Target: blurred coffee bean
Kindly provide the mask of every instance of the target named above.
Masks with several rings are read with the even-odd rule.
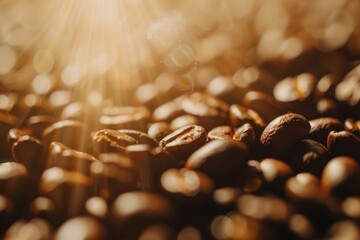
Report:
[[[172,132],[171,128],[169,124],[165,122],[156,122],[149,125],[147,133],[150,137],[152,137],[159,141],[167,135],[171,133]]]
[[[327,147],[332,156],[349,156],[353,158],[358,161],[360,161],[360,138],[357,137],[353,134],[347,131],[343,131],[337,132],[333,131],[329,133],[327,140]]]
[[[20,137],[12,146],[12,154],[14,161],[24,164],[29,171],[29,174],[39,177],[45,166],[45,161],[43,153],[44,153],[44,147],[42,143],[37,139],[30,136],[26,135]]]
[[[159,143],[156,139],[141,131],[130,129],[120,129],[116,131],[121,133],[124,134],[125,134],[133,138],[137,141],[137,144],[146,144],[154,148],[158,146],[159,144]]]
[[[293,175],[293,171],[289,165],[279,160],[270,158],[265,158],[267,159],[263,159],[260,163],[260,169],[263,175],[265,182],[265,189],[267,189],[278,194],[283,195],[284,193],[284,185],[288,178],[289,178]]]
[[[95,219],[91,217],[85,216],[78,217],[72,218],[63,223],[59,228],[55,234],[53,239],[56,240],[77,239],[82,240],[91,239],[106,240],[106,231],[105,227],[100,222]]]
[[[289,222],[289,226],[291,230],[295,233],[298,238],[303,239],[314,239],[318,234],[315,227],[305,215],[304,217],[304,215],[297,213],[290,215]]]
[[[127,106],[125,107],[108,107],[102,109],[102,113],[99,120],[100,126],[102,128],[111,129],[115,129],[128,128],[142,131],[146,131],[146,127],[148,123],[150,117],[150,113],[146,108],[142,107],[137,107]]]
[[[155,224],[145,229],[141,234],[138,239],[141,240],[151,240],[149,239],[163,240],[176,239],[176,233],[173,227],[169,225],[165,224]]]
[[[226,125],[224,126],[219,126],[214,128],[208,132],[207,137],[207,141],[210,141],[220,139],[232,139],[233,133],[234,132],[232,128],[232,127]]]
[[[360,104],[360,99],[359,94],[357,94],[360,90],[360,76],[358,76],[352,75],[354,76],[345,77],[337,86],[335,90],[335,96],[338,101],[343,104],[343,109],[344,113],[347,117],[351,117],[356,119],[360,119],[360,112],[359,108]]]
[[[8,113],[5,113],[0,111],[0,159],[2,159],[7,158],[11,156],[10,148],[5,144],[7,140],[8,131],[11,129],[16,127],[20,125],[20,120],[16,117]]]
[[[107,216],[108,212],[108,207],[107,203],[104,198],[103,198],[99,196],[95,196],[88,199],[85,204],[86,208],[86,212],[90,215],[99,219],[103,219]]]
[[[323,145],[315,141],[307,139],[304,139],[295,146],[292,151],[288,160],[289,164],[291,165],[295,172],[299,173],[304,172],[308,172],[320,177],[323,169],[330,158],[329,152],[327,150]]]
[[[53,202],[54,206],[54,211],[51,213],[50,220],[56,225],[60,224],[69,218],[77,216],[85,213],[85,204],[86,200],[90,197],[91,193],[91,189],[92,181],[89,177],[81,173],[73,171],[67,171],[58,167],[54,167],[44,171],[41,178],[40,186],[40,190],[42,195],[48,198]]]
[[[32,135],[32,133],[31,129],[27,128],[13,128],[9,130],[7,134],[7,143],[10,149],[11,149],[13,145],[19,138],[23,136],[27,136]]]
[[[237,200],[238,198],[242,193],[241,189],[232,187],[222,187],[224,188],[219,188],[214,191],[213,198],[218,207],[222,210],[228,211],[229,210],[233,210],[236,205]]]
[[[208,93],[213,96],[218,98],[228,103],[239,102],[241,101],[242,96],[239,95],[239,88],[231,82],[231,78],[229,77],[221,76],[217,76],[211,80],[207,86],[206,91]]]
[[[196,150],[205,144],[206,140],[206,132],[204,128],[200,126],[196,125],[188,125],[177,130],[168,135],[160,141],[160,145],[165,151],[170,153],[176,158],[180,161],[184,161]]]
[[[167,199],[160,195],[151,193],[139,192],[130,192],[119,195],[112,204],[111,209],[111,237],[125,239],[137,239],[142,231],[154,224],[169,224],[173,222],[174,212],[173,207]]]
[[[302,116],[298,114],[290,113],[278,117],[269,123],[264,130],[261,136],[260,140],[261,142],[268,152],[278,155],[282,156],[287,153],[294,145],[302,139],[308,134],[310,129],[310,125],[308,121]]]
[[[54,205],[53,201],[48,198],[44,197],[37,197],[33,199],[30,205],[30,213],[32,217],[40,218],[44,219],[48,221],[51,221],[52,215],[54,211]]]
[[[246,144],[250,147],[254,147],[255,144],[257,139],[256,138],[255,130],[254,129],[251,124],[247,123],[246,123],[240,127],[234,132],[233,136],[233,140],[245,143]]]
[[[141,105],[151,110],[156,108],[159,104],[161,100],[159,94],[159,90],[158,86],[154,83],[146,83],[137,87],[135,94],[137,99]]]
[[[250,91],[245,94],[243,98],[243,104],[244,106],[257,112],[259,116],[267,122],[269,122],[280,115],[284,114],[285,112],[281,103],[279,102],[274,98],[272,96],[262,92],[256,91]]]
[[[30,128],[33,135],[38,138],[41,138],[41,135],[44,129],[55,123],[57,119],[56,118],[52,116],[42,115],[36,115],[31,117],[27,120],[26,125],[29,129]]]
[[[339,118],[341,114],[339,104],[335,101],[328,98],[323,98],[319,99],[316,105],[316,109],[317,113],[320,117],[335,118]]]
[[[316,87],[316,95],[320,98],[324,98],[335,99],[335,90],[336,86],[341,80],[340,76],[335,74],[328,74],[319,79],[319,80]]]
[[[344,221],[339,221],[333,224],[329,230],[327,234],[328,239],[340,239],[355,240],[360,239],[360,230],[359,232],[360,227],[358,222],[347,220],[342,220]]]
[[[42,219],[38,218],[34,218],[36,219],[32,219],[28,222],[24,220],[19,220],[12,225],[8,230],[5,235],[5,239],[22,239],[43,240],[50,239],[52,236],[52,228],[50,224],[46,221]]]
[[[308,138],[315,141],[327,146],[327,138],[330,132],[333,131],[341,131],[344,129],[343,125],[338,119],[332,118],[318,118],[309,121],[311,128],[309,133],[307,137]]]
[[[98,161],[96,158],[89,154],[71,149],[64,145],[58,142],[51,142],[49,149],[49,154],[46,165],[46,168],[59,167],[69,171],[76,171],[89,176],[90,174],[90,165],[94,162]]]
[[[42,135],[42,139],[41,139],[45,146],[49,146],[51,142],[55,141],[63,143],[69,147],[79,151],[89,152],[90,134],[87,129],[85,125],[81,122],[73,120],[63,120],[54,123],[48,127],[44,129]]]
[[[102,153],[113,152],[120,153],[124,153],[125,151],[125,147],[129,145],[136,144],[138,143],[138,141],[132,137],[124,133],[122,133],[118,131],[110,129],[104,129],[97,132],[96,133],[92,138],[92,147],[94,156],[97,156]]]
[[[360,196],[350,196],[342,201],[341,206],[341,210],[343,214],[349,218],[353,219],[358,220],[360,219]]]
[[[293,200],[298,201],[304,200],[317,201],[323,201],[324,195],[324,194],[321,188],[320,181],[318,177],[310,173],[300,173],[295,176],[290,178],[286,181],[285,188],[285,190],[287,197]]]
[[[346,119],[344,123],[345,129],[346,130],[350,132],[359,138],[360,138],[360,120],[356,120],[356,121],[353,119],[350,118]]]
[[[200,123],[199,119],[191,115],[185,114],[187,115],[182,115],[172,120],[170,124],[170,128],[174,131],[180,128],[190,125],[199,125]]]
[[[342,156],[344,157],[337,157],[330,160],[325,167],[322,174],[321,181],[322,186],[325,191],[336,195],[340,197],[344,197],[354,195],[360,195],[360,188],[358,187],[358,183],[360,180],[360,169],[358,164],[353,158]]]
[[[265,121],[259,116],[259,114],[251,109],[242,106],[237,104],[234,104],[230,106],[230,121],[233,127],[240,127],[247,123],[251,124],[251,125],[254,129],[255,130],[257,135],[260,136],[262,132],[266,125]]]
[[[185,98],[181,103],[182,108],[186,113],[194,116],[199,119],[201,124],[205,129],[209,130],[217,126],[221,125],[225,125],[228,123],[228,119],[227,119],[229,108],[228,104],[215,97],[205,94],[199,92],[195,92]]]
[[[227,177],[232,174],[240,174],[243,169],[245,169],[247,164],[249,151],[247,146],[245,144],[231,140],[215,140],[206,144],[194,152],[187,160],[185,165],[187,169],[199,171],[205,173],[213,179],[223,180],[224,177]]]
[[[158,90],[161,95],[160,96],[162,101],[168,101],[173,99],[179,96],[184,91],[179,83],[182,81],[182,77],[175,73],[167,71],[163,71],[155,78],[154,82]]]
[[[181,107],[181,104],[180,104],[183,98],[184,97],[179,97],[178,101],[170,101],[163,104],[157,107],[153,112],[152,117],[153,121],[162,121],[169,122],[181,115],[185,113],[184,112]]]

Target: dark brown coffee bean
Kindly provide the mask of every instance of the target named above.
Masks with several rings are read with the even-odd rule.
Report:
[[[12,154],[14,161],[24,164],[29,171],[30,174],[39,177],[43,170],[45,166],[45,161],[43,153],[44,153],[44,146],[40,141],[33,137],[26,135],[19,138],[12,146]]]
[[[101,128],[114,129],[128,128],[143,131],[145,131],[150,117],[150,113],[146,108],[142,107],[134,107],[128,106],[126,107],[112,107],[104,108],[100,117],[99,121]]]
[[[266,125],[265,121],[261,118],[259,114],[251,109],[242,106],[237,104],[234,104],[230,106],[230,119],[232,126],[236,127],[240,127],[247,123],[251,124],[259,137]]]
[[[191,208],[191,211],[196,211],[195,207],[200,208],[208,206],[208,203],[210,203],[214,186],[212,181],[209,177],[202,173],[190,170],[182,169],[177,169],[173,168],[164,172],[161,177],[161,185],[164,193],[176,202],[178,207],[183,208]]]
[[[106,240],[106,231],[105,227],[100,222],[95,219],[91,217],[85,216],[81,216],[79,217],[71,218],[61,225],[57,231],[54,236],[54,240],[66,240],[71,238],[82,239],[91,239]]]
[[[154,138],[150,136],[143,132],[137,130],[129,129],[120,129],[116,131],[127,135],[133,138],[137,141],[137,144],[146,144],[154,148],[158,146],[159,144],[159,142]]]
[[[246,144],[250,147],[254,147],[254,143],[255,144],[257,139],[256,138],[255,131],[251,124],[247,123],[237,129],[233,135],[233,139],[236,141],[242,142]]]
[[[244,106],[257,112],[262,119],[264,119],[264,121],[269,122],[280,115],[285,114],[285,112],[283,109],[282,105],[275,99],[272,96],[262,92],[254,91],[249,91],[251,92],[247,92],[243,98],[243,104]]]
[[[268,151],[277,155],[282,155],[287,153],[291,147],[302,139],[308,134],[310,129],[310,125],[308,121],[302,116],[298,114],[290,113],[278,117],[269,123],[262,133],[260,140],[263,145]]]
[[[182,108],[186,113],[194,116],[199,119],[201,124],[205,129],[209,130],[217,126],[222,125],[226,125],[228,122],[228,118],[227,120],[229,108],[228,104],[215,97],[197,92],[190,95],[184,99],[181,103]]]
[[[231,77],[219,76],[217,76],[210,81],[208,85],[207,84],[206,92],[213,96],[218,98],[228,103],[239,102],[241,101],[242,96],[240,96],[239,92],[239,88],[231,82]]]
[[[324,167],[329,160],[330,159],[330,155],[326,148],[321,144],[313,140],[305,139],[298,143],[293,149],[288,161],[291,167],[292,166],[293,170],[298,173],[304,172],[308,172],[320,177]]]
[[[353,134],[359,138],[360,138],[360,120],[354,121],[356,120],[352,119],[348,118],[349,119],[346,119],[344,123],[345,129]]]
[[[340,131],[344,129],[343,124],[338,120],[334,118],[317,118],[319,119],[314,119],[309,121],[311,128],[309,133],[307,137],[308,138],[318,142],[326,146],[328,134],[332,131]]]
[[[42,115],[37,115],[29,118],[26,123],[26,126],[31,129],[32,132],[35,137],[40,138],[43,131],[43,130],[51,125],[56,122],[56,118],[52,116]]]
[[[64,144],[73,149],[80,151],[89,152],[90,134],[84,124],[81,122],[73,120],[63,120],[55,123],[51,125],[44,130],[42,134],[42,139],[41,139],[45,146],[49,146],[51,142],[55,141],[60,142]]]
[[[151,193],[139,192],[129,192],[120,195],[116,198],[111,207],[111,225],[112,235],[114,238],[131,239],[136,239],[140,233],[148,227],[154,224],[162,224],[160,223],[170,224],[173,220],[173,216],[174,212],[173,207],[169,201],[165,198],[163,196]]]
[[[154,138],[159,141],[167,135],[171,133],[172,132],[171,128],[169,124],[165,122],[154,122],[156,123],[152,123],[148,128],[147,134],[151,137]]]
[[[360,138],[356,137],[355,135],[351,133],[346,131],[342,131],[338,132],[333,131],[329,133],[327,140],[327,147],[332,156],[349,156],[359,161],[360,159]]]
[[[293,171],[290,166],[286,163],[282,161],[275,159],[269,158],[265,158],[267,159],[263,159],[260,163],[260,169],[263,175],[265,182],[265,189],[267,189],[273,192],[277,193],[281,195],[285,192],[283,187],[288,178],[289,178],[293,175]]]
[[[184,112],[181,107],[181,102],[184,97],[181,97],[176,100],[168,102],[165,103],[157,107],[154,111],[152,115],[152,119],[155,121],[162,121],[169,122],[181,115],[185,113]]]
[[[27,128],[13,128],[9,130],[7,136],[7,143],[10,149],[11,149],[13,144],[17,141],[18,141],[19,138],[23,136],[27,136],[32,135],[32,133],[31,129]]]
[[[16,127],[20,125],[20,122],[18,118],[8,113],[0,112],[0,158],[6,158],[11,156],[10,147],[12,146],[9,147],[5,144],[7,139],[8,131],[11,129]]]
[[[222,178],[229,175],[239,173],[246,168],[248,157],[249,152],[247,147],[245,144],[237,142],[233,140],[215,140],[206,144],[194,152],[187,160],[185,165],[187,169],[194,170],[202,172],[206,174],[212,178]]]
[[[182,115],[178,117],[171,121],[170,126],[173,131],[174,131],[180,128],[190,125],[200,125],[200,123],[199,119],[191,115],[187,115]]]
[[[209,131],[207,135],[207,141],[210,141],[220,139],[232,139],[233,134],[233,130],[232,127],[228,126],[218,126],[220,127],[216,127]]]
[[[102,153],[112,152],[123,153],[125,152],[125,147],[129,145],[136,144],[138,143],[138,141],[132,137],[124,133],[122,133],[118,131],[110,129],[104,129],[99,131],[93,136],[92,140],[93,152],[94,156],[97,156]]]
[[[345,197],[353,195],[360,195],[360,189],[358,186],[360,179],[360,170],[359,166],[355,160],[349,157],[344,156],[342,157],[338,157],[331,159],[325,167],[321,179],[321,183],[323,188],[326,192],[334,194],[341,197]]]
[[[181,128],[175,131],[164,138],[160,142],[160,146],[166,151],[170,153],[174,156],[180,161],[184,161],[197,149],[204,145],[206,141],[206,132],[204,128],[200,126],[196,125],[190,125]]]
[[[64,145],[60,143],[56,142],[51,142],[49,149],[49,154],[46,165],[46,168],[59,167],[65,170],[72,171],[77,171],[90,177],[90,166],[93,162],[100,161],[96,159],[96,158],[89,154],[71,149]]]

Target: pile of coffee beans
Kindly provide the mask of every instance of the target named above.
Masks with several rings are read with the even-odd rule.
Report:
[[[314,62],[307,52],[290,64],[299,64],[298,72],[292,75],[277,62],[266,62],[262,65],[242,68],[230,76],[220,74],[210,77],[209,66],[199,66],[194,74],[196,84],[192,91],[184,90],[169,78],[167,92],[161,92],[162,85],[156,81],[139,86],[137,90],[145,88],[156,93],[143,98],[140,94],[132,94],[128,106],[105,103],[97,107],[81,102],[72,102],[60,107],[51,106],[45,97],[36,105],[30,107],[23,104],[26,97],[23,93],[6,92],[6,87],[0,86],[4,96],[14,95],[17,100],[0,114],[0,234],[5,239],[179,239],[360,239],[360,64],[347,55],[342,55],[341,61],[346,58],[346,67],[337,73],[327,72],[322,62]],[[309,67],[300,64],[309,61],[315,64]]]

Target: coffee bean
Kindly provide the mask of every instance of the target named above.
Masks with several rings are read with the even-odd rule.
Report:
[[[196,125],[188,125],[177,130],[168,135],[160,141],[160,146],[166,151],[170,153],[174,156],[180,161],[186,160],[194,151],[206,143],[206,132],[204,128],[200,126]]]
[[[156,108],[156,107],[160,101],[159,94],[159,90],[158,86],[154,83],[146,83],[139,86],[138,87],[135,92],[136,98],[141,105],[146,107],[151,110]]]
[[[56,118],[52,116],[42,115],[36,115],[29,118],[26,123],[26,126],[31,129],[32,134],[36,137],[40,139],[41,137],[41,135],[44,129],[48,127],[52,124],[56,122]]]
[[[290,178],[286,181],[285,188],[286,195],[291,199],[297,201],[305,200],[316,201],[323,201],[325,196],[321,188],[320,182],[319,178],[314,175],[310,173],[300,173],[295,176]]]
[[[257,139],[256,138],[255,131],[251,124],[247,123],[237,129],[233,135],[233,139],[236,141],[242,142],[246,144],[250,147],[254,147],[255,144]]]
[[[27,128],[13,128],[9,130],[7,136],[7,143],[10,149],[11,149],[13,145],[19,138],[23,136],[27,136],[32,135],[32,133],[31,129]]]
[[[262,133],[260,140],[263,145],[268,151],[277,155],[282,155],[287,153],[291,147],[302,139],[308,134],[310,129],[310,125],[308,121],[302,116],[298,114],[291,113],[289,114],[281,115],[269,123]]]
[[[155,121],[162,121],[169,122],[181,115],[185,113],[184,112],[181,107],[181,102],[184,97],[180,97],[176,102],[176,100],[168,102],[165,103],[159,106],[153,111],[152,118]]]
[[[346,119],[344,123],[345,129],[353,134],[359,138],[360,138],[360,120],[355,121],[354,119],[349,118],[347,119]]]
[[[348,220],[341,220],[343,221],[338,221],[332,225],[327,234],[328,239],[358,239],[360,238],[359,227],[358,223],[354,221]]]
[[[178,117],[171,121],[170,126],[173,131],[174,131],[180,128],[190,125],[199,125],[200,123],[199,119],[191,115],[187,115],[182,115]]]
[[[357,93],[359,91],[360,81],[360,77],[358,76],[352,75],[354,76],[349,76],[344,78],[337,86],[335,90],[335,94],[336,100],[343,104],[343,109],[347,117],[351,117],[356,119],[360,119],[360,112],[359,108],[360,104],[360,99]]]
[[[323,98],[319,99],[316,105],[316,110],[318,115],[321,117],[339,118],[341,115],[340,107],[338,103],[336,101],[326,98]]]
[[[148,128],[147,134],[151,137],[152,137],[159,141],[167,135],[171,133],[172,132],[171,128],[169,124],[165,122],[154,122],[156,123],[152,123]]]
[[[185,165],[187,169],[199,171],[204,173],[214,179],[219,178],[227,177],[232,174],[241,173],[242,170],[245,169],[247,164],[249,151],[246,145],[232,140],[215,140],[206,144],[194,152],[187,160]]]
[[[108,207],[107,203],[104,198],[103,198],[99,196],[95,196],[88,199],[85,204],[87,213],[92,216],[93,216],[98,219],[104,219],[107,215],[108,211]]]
[[[137,141],[137,144],[146,144],[154,148],[158,146],[159,144],[159,143],[156,139],[141,131],[130,129],[118,129],[117,132],[125,134],[133,138]]]
[[[290,155],[289,160],[289,164],[291,165],[295,172],[301,173],[302,172],[308,172],[320,177],[323,169],[330,158],[330,155],[326,148],[321,144],[313,140],[305,139],[298,143],[293,149]]]
[[[237,104],[234,104],[230,106],[230,119],[232,126],[236,127],[240,127],[247,123],[251,124],[259,137],[266,125],[265,121],[261,118],[259,114],[253,110],[242,106]]]
[[[317,118],[319,119],[314,119],[309,121],[311,128],[309,133],[307,137],[308,138],[318,142],[326,146],[327,142],[327,138],[330,132],[333,131],[340,131],[344,129],[343,124],[338,120],[334,118]]]
[[[11,129],[16,127],[20,125],[20,120],[16,117],[8,113],[0,112],[0,143],[1,141],[0,148],[0,157],[1,159],[10,157],[11,155],[10,148],[5,144],[7,139],[8,131]]]
[[[43,219],[37,218],[33,219],[29,220],[31,221],[20,220],[16,221],[8,230],[5,235],[5,239],[20,239],[24,238],[25,234],[27,236],[33,236],[35,240],[36,239],[50,239],[52,236],[52,228],[50,224],[51,223],[49,223]]]
[[[207,135],[207,141],[210,141],[218,139],[232,139],[233,134],[233,130],[232,127],[228,126],[218,126],[209,131]]]
[[[335,97],[335,90],[336,86],[341,80],[340,76],[336,74],[328,74],[324,76],[318,81],[316,88],[316,93],[318,97],[324,98],[334,99]]]
[[[241,101],[241,95],[239,95],[239,88],[231,82],[231,78],[229,77],[221,76],[217,76],[211,80],[207,86],[206,91],[208,93],[213,96],[218,98],[228,103],[239,102]]]
[[[360,138],[356,137],[355,135],[351,133],[346,131],[342,131],[338,132],[333,131],[329,133],[327,140],[327,147],[332,156],[348,156],[352,157],[357,160],[359,160],[360,158]]]

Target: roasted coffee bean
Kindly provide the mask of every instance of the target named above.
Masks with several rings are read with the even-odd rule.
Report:
[[[338,221],[332,225],[327,234],[327,238],[330,239],[349,239],[353,240],[360,239],[359,225],[357,222],[349,220],[341,220],[343,221]]]
[[[16,127],[20,125],[20,122],[18,118],[8,113],[4,113],[0,111],[0,158],[2,159],[7,158],[11,156],[10,147],[12,146],[9,147],[5,144],[7,139],[8,131],[11,129]]]
[[[204,128],[200,126],[196,125],[188,125],[177,130],[168,135],[160,141],[160,146],[166,151],[170,153],[174,156],[180,161],[184,161],[197,149],[204,145],[206,141],[206,132]]]
[[[240,174],[242,170],[246,169],[248,158],[249,152],[248,148],[245,144],[237,142],[233,140],[215,140],[206,144],[194,152],[187,160],[185,165],[187,169],[199,171],[204,173],[214,179],[219,178],[220,180],[224,177],[227,177],[232,174]]]
[[[150,136],[143,132],[137,130],[127,129],[120,129],[116,131],[127,135],[133,138],[137,141],[137,144],[146,144],[154,148],[158,146],[159,144],[159,142],[154,138]]]
[[[330,132],[333,131],[342,131],[344,128],[342,123],[338,120],[334,118],[317,118],[319,119],[314,119],[309,121],[311,128],[309,133],[307,137],[308,138],[318,142],[326,146],[327,142],[327,138]]]
[[[360,196],[350,196],[342,201],[341,206],[341,210],[344,215],[348,217],[353,219],[358,220],[360,219]]]
[[[43,131],[41,139],[45,146],[49,146],[51,142],[55,141],[63,143],[69,147],[79,151],[89,152],[90,134],[84,124],[81,122],[73,120],[63,120],[54,123],[48,127]]]
[[[111,129],[115,129],[128,128],[143,131],[145,131],[150,117],[150,113],[146,108],[142,107],[135,107],[127,106],[125,107],[110,107],[102,109],[102,114],[100,117],[99,121],[101,128]]]
[[[135,191],[122,194],[116,198],[111,207],[111,237],[115,238],[130,239],[136,239],[140,233],[148,227],[154,224],[169,224],[173,222],[174,212],[173,206],[167,199],[160,195],[152,193],[139,192]]]
[[[305,139],[298,143],[293,149],[288,160],[294,171],[298,173],[304,172],[308,172],[320,177],[323,169],[330,158],[330,155],[326,148],[321,144],[313,140]]]
[[[90,165],[94,162],[98,161],[96,158],[89,154],[71,149],[64,145],[60,143],[56,142],[51,142],[49,149],[49,154],[46,165],[46,168],[59,167],[69,171],[77,171],[86,175],[90,176]]]
[[[105,199],[99,196],[95,196],[88,199],[85,204],[87,214],[93,216],[98,219],[105,219],[108,213],[108,207],[107,203]]]
[[[290,178],[286,181],[285,188],[285,190],[287,197],[293,200],[298,201],[304,200],[317,201],[323,201],[325,196],[321,188],[320,182],[319,178],[314,175],[310,173],[300,173],[295,176]]]
[[[355,121],[355,120],[349,118],[347,119],[346,119],[344,123],[345,129],[346,130],[350,132],[359,138],[360,138],[360,120]]]
[[[240,127],[247,123],[251,124],[258,136],[260,136],[266,125],[265,121],[260,117],[258,113],[251,109],[242,106],[237,104],[234,104],[230,106],[230,119],[232,126],[236,127]]]
[[[35,197],[37,198],[33,199],[30,205],[30,213],[32,217],[41,218],[46,220],[49,221],[51,220],[53,212],[54,212],[54,205],[53,201],[48,198],[44,197]]]
[[[233,127],[227,126],[218,126],[209,131],[207,135],[207,141],[210,141],[220,139],[232,139],[233,133],[234,132],[232,128]]]
[[[335,90],[335,94],[336,100],[343,104],[343,109],[347,117],[351,117],[356,119],[360,119],[360,112],[359,108],[360,104],[360,99],[357,93],[359,92],[360,84],[360,77],[355,75],[351,76],[349,76],[342,80],[337,86]]]
[[[250,147],[253,147],[256,142],[256,136],[255,131],[251,124],[247,123],[243,125],[236,130],[233,135],[233,139],[236,141],[242,142],[246,144]]]
[[[339,118],[341,114],[339,105],[336,101],[326,98],[323,98],[319,99],[316,105],[316,109],[317,113],[320,117],[335,118]]]
[[[215,202],[220,209],[221,210],[232,210],[236,206],[237,200],[242,193],[241,189],[232,187],[225,187],[223,188],[219,188],[214,191],[213,198]]]
[[[38,138],[41,138],[41,135],[44,129],[45,129],[54,123],[55,123],[57,119],[56,118],[52,116],[42,115],[36,115],[31,117],[27,120],[26,125],[29,129],[30,128],[33,135]]]
[[[170,126],[170,128],[174,131],[180,128],[190,125],[199,125],[200,123],[199,119],[191,115],[187,115],[182,115],[178,117],[171,121]]]
[[[200,208],[208,207],[211,199],[214,186],[212,181],[209,177],[202,173],[190,170],[182,169],[176,169],[172,168],[164,172],[161,177],[161,185],[163,190],[165,194],[175,202],[176,202],[178,207],[190,209],[192,211],[196,211]]]
[[[336,86],[341,80],[340,76],[335,74],[328,74],[319,79],[319,80],[316,87],[316,95],[320,98],[325,98],[334,99],[335,97],[335,90]]]
[[[152,137],[159,141],[167,135],[171,133],[172,132],[171,128],[169,124],[165,122],[154,122],[156,123],[152,123],[148,128],[147,134],[151,137]]]
[[[135,93],[137,101],[142,105],[140,106],[144,106],[147,108],[151,110],[155,109],[156,107],[160,102],[159,94],[159,90],[158,86],[154,83],[146,83],[141,85],[137,88]]]
[[[228,103],[239,102],[241,101],[241,97],[242,97],[239,93],[239,89],[236,85],[231,82],[231,77],[219,76],[217,76],[210,81],[208,85],[207,84],[206,92],[213,96],[218,98]]]
[[[43,170],[45,166],[44,151],[44,146],[40,141],[33,137],[26,135],[19,138],[12,146],[12,154],[14,161],[24,164],[29,171],[29,174],[39,177]]]
[[[293,171],[291,167],[287,164],[284,162],[277,159],[267,158],[263,159],[260,163],[260,169],[263,175],[265,182],[265,189],[267,189],[278,194],[283,195],[284,193],[284,185],[288,178],[289,178],[293,175]]]
[[[42,195],[48,198],[53,202],[54,206],[54,210],[51,214],[50,221],[56,225],[60,224],[69,218],[77,216],[85,213],[85,204],[86,200],[90,197],[91,193],[91,189],[92,181],[89,177],[81,173],[73,171],[67,171],[62,169],[58,167],[54,167],[44,171],[41,178],[40,187],[40,191]]]
[[[147,228],[143,231],[142,232],[138,239],[141,240],[145,240],[152,239],[155,235],[157,239],[158,240],[162,240],[177,239],[176,237],[176,233],[175,228],[167,224],[155,224]]]
[[[125,152],[125,147],[129,145],[136,144],[138,143],[138,141],[132,137],[124,133],[122,133],[118,131],[110,129],[104,129],[97,132],[96,133],[92,138],[92,144],[93,152],[94,156],[97,156],[102,153],[112,152],[123,153]]]
[[[186,90],[181,88],[181,84],[180,84],[183,79],[183,77],[175,73],[167,71],[163,71],[155,78],[154,82],[157,87],[159,92],[161,95],[160,96],[161,100],[169,101],[179,96],[180,94],[185,92]]]
[[[185,113],[181,107],[181,104],[180,104],[183,98],[184,97],[180,97],[176,102],[176,100],[168,102],[165,103],[157,107],[154,111],[152,115],[152,119],[155,121],[162,121],[169,122],[176,118],[177,117],[184,114]]]
[[[48,222],[43,219],[37,218],[33,219],[29,220],[31,221],[20,220],[16,221],[8,230],[5,235],[5,239],[22,239],[27,238],[40,239],[38,240],[45,239],[50,239],[52,236],[52,226]]]
[[[73,238],[80,239],[91,239],[106,240],[106,230],[102,223],[91,217],[85,216],[81,216],[79,217],[71,218],[61,225],[57,231],[54,236],[54,240],[65,240]]]
[[[325,167],[323,171],[321,179],[321,183],[323,188],[326,192],[331,193],[340,197],[345,197],[355,195],[360,195],[360,188],[358,187],[358,183],[360,180],[360,169],[358,163],[353,159],[349,157],[343,156],[341,157],[337,157],[330,160]]]
[[[359,161],[360,157],[360,138],[356,137],[355,135],[351,133],[346,131],[342,131],[338,132],[333,131],[329,133],[327,140],[327,147],[332,156],[349,156]]]
[[[199,119],[201,124],[205,129],[209,130],[217,126],[221,125],[225,125],[228,123],[228,119],[227,119],[229,108],[228,104],[215,97],[206,94],[195,92],[190,95],[184,99],[181,103],[182,108],[186,113],[194,116]]]
[[[23,136],[27,136],[32,135],[32,133],[31,129],[27,128],[13,128],[9,130],[7,136],[7,143],[10,149],[11,149],[13,145],[19,138]]]
[[[298,114],[290,113],[278,117],[269,123],[262,133],[260,140],[263,145],[267,151],[276,155],[283,155],[287,153],[292,146],[308,135],[310,129],[310,125],[308,121],[302,116]]]
[[[262,92],[254,91],[249,91],[251,92],[247,92],[243,98],[243,105],[248,108],[258,113],[258,114],[264,121],[269,122],[280,115],[285,114],[285,110],[284,110],[282,105],[275,99],[272,96]]]

